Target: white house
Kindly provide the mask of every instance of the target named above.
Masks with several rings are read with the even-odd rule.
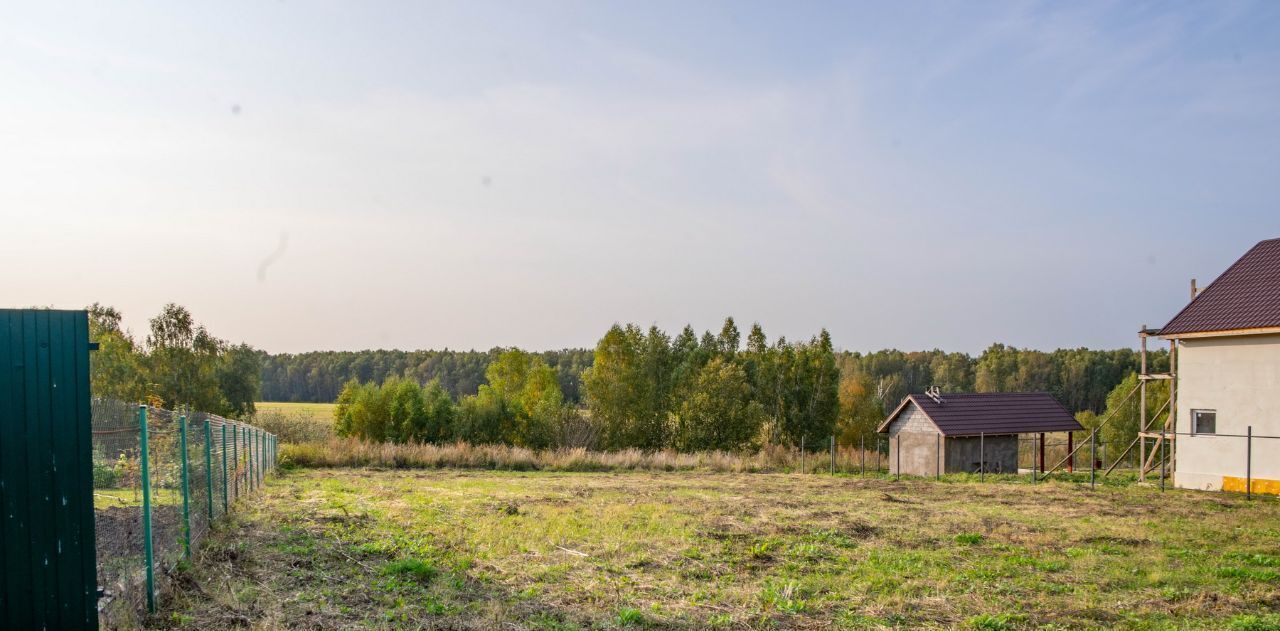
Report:
[[[1259,242],[1198,295],[1159,332],[1160,337],[1177,341],[1176,452],[1174,482],[1180,488],[1244,491],[1248,475],[1253,492],[1280,493],[1280,238]],[[1246,435],[1252,432],[1251,451]]]

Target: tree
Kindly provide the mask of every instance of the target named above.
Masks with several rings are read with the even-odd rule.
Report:
[[[88,308],[90,340],[99,344],[98,350],[90,354],[90,375],[91,391],[94,396],[130,401],[141,401],[146,395],[145,377],[139,351],[130,335],[121,329],[121,313],[113,308],[95,303]]]
[[[614,324],[597,344],[592,366],[584,375],[583,381],[593,420],[599,424],[603,446],[610,449],[633,447],[656,449],[663,446],[663,438],[660,427],[665,418],[655,419],[650,393],[652,386],[645,378],[643,351],[645,335],[634,325],[622,326]]]
[[[719,334],[716,339],[719,352],[726,357],[731,357],[738,352],[740,341],[740,333],[732,317],[727,317]]]
[[[261,392],[261,369],[259,353],[246,344],[226,347],[217,367],[217,384],[226,407],[232,416],[241,417],[255,413],[254,403]]]
[[[218,388],[218,359],[223,343],[210,335],[204,327],[197,325],[187,308],[170,302],[163,308],[162,312],[150,321],[150,333],[147,338],[148,355],[147,361],[150,378],[149,392],[163,404],[171,407],[188,406],[198,410],[230,414],[231,410]]]
[[[868,375],[855,372],[849,372],[841,375],[838,392],[839,408],[836,435],[841,445],[875,445],[879,437],[876,431],[885,416],[882,403]]]
[[[673,447],[683,451],[710,450],[738,451],[752,448],[764,419],[763,407],[753,399],[751,387],[741,366],[717,356],[702,368],[682,399],[674,415]]]
[[[563,404],[563,398],[556,372],[538,356],[518,349],[504,351],[485,371],[489,384],[489,396],[500,398],[507,416],[498,421],[500,438],[509,444],[537,448],[549,446],[554,438],[554,425]]]
[[[1106,412],[1103,417],[1110,417],[1101,431],[1100,436],[1101,440],[1109,445],[1109,453],[1117,455],[1137,438],[1139,429],[1140,396],[1135,390],[1138,386],[1138,376],[1136,372],[1126,376],[1108,395]],[[1147,390],[1147,420],[1149,429],[1158,430],[1167,418],[1168,380],[1156,380],[1148,383]],[[1156,418],[1156,413],[1160,413],[1160,418]]]
[[[455,435],[458,439],[474,444],[501,443],[505,428],[514,416],[508,404],[497,392],[487,385],[483,385],[478,388],[477,395],[465,396],[459,404]]]
[[[412,435],[413,441],[432,443],[442,443],[450,439],[457,414],[456,407],[448,392],[441,386],[438,380],[433,380],[422,387],[423,415],[419,423],[415,424]]]
[[[254,413],[253,404],[261,395],[261,353],[244,344],[230,345],[214,336],[197,323],[186,308],[172,303],[165,305],[161,313],[151,320],[145,347],[137,345],[129,333],[121,329],[122,317],[119,310],[95,302],[88,307],[91,339],[99,344],[98,350],[90,355],[91,387],[94,396],[133,401],[146,401],[175,408],[181,407],[228,416],[242,417]]]

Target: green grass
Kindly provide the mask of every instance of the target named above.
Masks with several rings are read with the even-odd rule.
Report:
[[[190,573],[202,590],[181,590],[152,626],[199,629],[242,624],[257,628],[519,628],[542,629],[687,628],[778,629],[1037,629],[1276,629],[1280,582],[1276,572],[1280,501],[1132,486],[1097,488],[1058,482],[1038,484],[909,481],[795,474],[493,472],[489,470],[299,470],[272,480],[236,523],[213,536]]]
[[[142,503],[142,493],[140,488],[109,488],[109,489],[93,489],[95,509],[99,510],[114,507],[140,507]],[[178,506],[182,505],[182,498],[179,490],[153,487],[151,501],[153,506],[169,505]]]

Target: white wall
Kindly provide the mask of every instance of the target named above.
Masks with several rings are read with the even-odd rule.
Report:
[[[1216,430],[1218,434],[1244,434],[1251,424],[1255,435],[1280,436],[1280,334],[1232,337],[1187,339],[1179,342],[1176,428],[1180,434],[1192,432],[1191,412],[1197,408],[1217,411]],[[1179,487],[1216,490],[1222,488],[1223,476],[1245,477],[1246,472],[1246,441],[1242,438],[1179,435],[1176,440],[1176,460],[1175,485]],[[1280,439],[1254,439],[1253,444],[1253,475],[1254,479],[1280,481]]]

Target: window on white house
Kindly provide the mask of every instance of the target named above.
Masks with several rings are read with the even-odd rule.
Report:
[[[1198,434],[1216,434],[1216,411],[1212,410],[1192,410],[1192,419],[1193,433]]]

